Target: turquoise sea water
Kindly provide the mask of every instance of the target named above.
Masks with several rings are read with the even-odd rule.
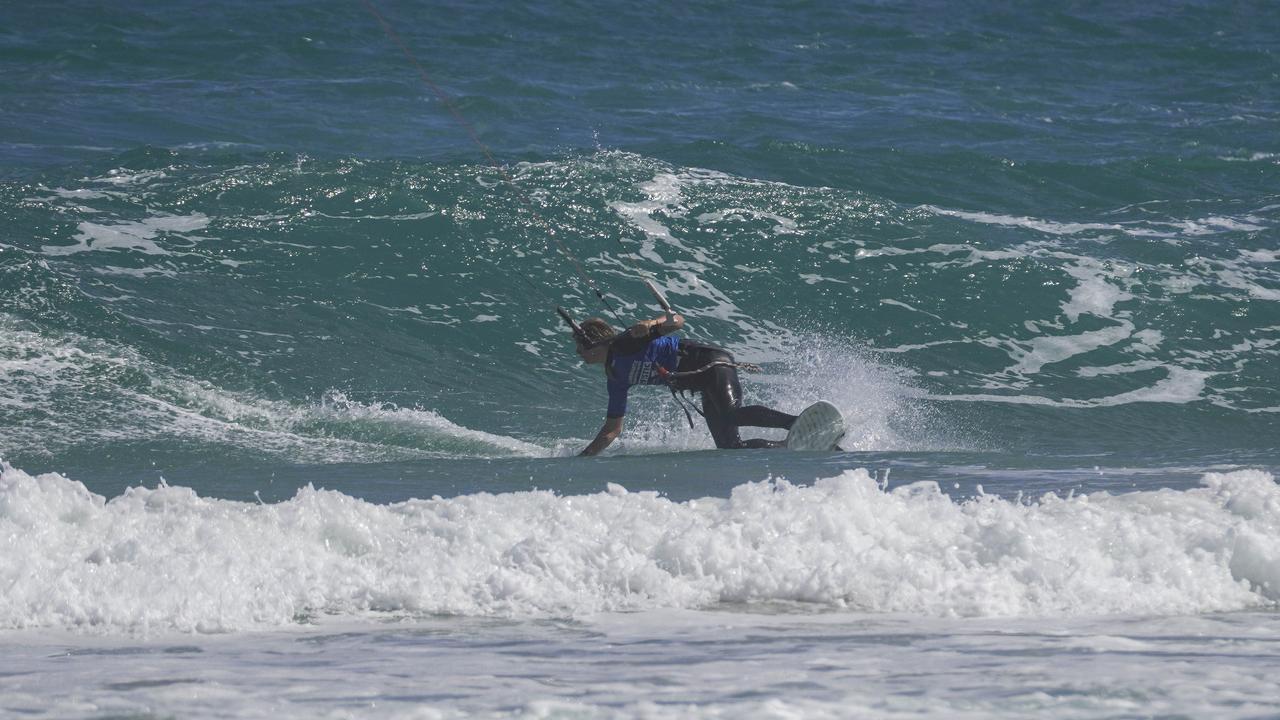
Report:
[[[1086,4],[880,3],[384,3],[377,8],[503,167],[495,169],[362,3],[59,3],[0,9],[0,539],[0,627],[22,632],[5,641],[43,648],[65,630],[115,638],[166,632],[229,633],[247,654],[320,621],[429,623],[401,636],[399,652],[440,651],[422,638],[482,635],[523,636],[548,657],[600,651],[589,637],[616,638],[623,617],[676,655],[689,624],[730,617],[722,643],[751,623],[775,623],[789,664],[857,657],[853,644],[811,647],[815,623],[861,623],[912,663],[912,632],[962,645],[991,629],[938,618],[1048,618],[1047,638],[1084,633],[1091,653],[1115,650],[1128,618],[1142,619],[1133,662],[1154,662],[1156,635],[1196,631],[1216,642],[1241,633],[1274,648],[1280,560],[1280,122],[1280,14],[1271,3]],[[575,458],[604,417],[603,377],[579,363],[553,307],[611,318],[578,276],[551,231],[628,322],[658,313],[642,281],[651,277],[688,320],[687,335],[722,345],[765,370],[742,378],[747,399],[793,412],[822,397],[840,406],[851,426],[844,453],[723,452],[658,388],[634,390],[625,435],[601,458]],[[675,683],[670,699],[708,713],[932,712],[1064,711],[1058,701],[1000,706],[1008,686],[877,706],[868,697],[913,698],[911,683],[871,690],[841,674],[744,696],[714,671]],[[1071,680],[1082,717],[1201,704],[1206,713],[1276,711],[1248,680],[1189,699],[1114,657],[1113,686]],[[517,699],[483,684],[461,700],[374,692],[388,712],[557,713],[582,683],[593,686],[587,714],[660,712],[586,674]],[[9,686],[10,698],[58,698],[57,716],[181,710],[184,700],[89,663],[86,695]],[[240,715],[263,713],[286,680],[270,675],[231,707]],[[361,647],[336,652],[339,679],[386,636],[356,632]],[[213,665],[230,674],[254,665],[233,652]],[[290,711],[305,716],[320,701],[304,693]],[[983,673],[977,659],[954,687]]]

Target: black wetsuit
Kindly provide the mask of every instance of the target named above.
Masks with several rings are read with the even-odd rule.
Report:
[[[744,426],[789,429],[797,417],[760,405],[742,406],[742,395],[737,372],[732,355],[722,348],[682,339],[680,343],[680,359],[677,372],[693,372],[705,368],[693,375],[679,377],[674,384],[675,389],[701,392],[703,416],[718,448],[760,448],[781,446],[783,442],[760,439],[741,440],[738,428]],[[717,362],[730,364],[710,365]]]

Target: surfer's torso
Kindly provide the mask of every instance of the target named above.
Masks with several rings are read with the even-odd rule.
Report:
[[[609,402],[607,417],[621,417],[626,414],[628,389],[634,385],[664,385],[668,383],[664,373],[676,371],[680,358],[680,340],[671,336],[648,336],[640,338],[624,335],[612,343],[605,364]]]

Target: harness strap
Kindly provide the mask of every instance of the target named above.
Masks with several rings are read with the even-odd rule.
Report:
[[[705,414],[690,402],[682,396],[684,391],[677,391],[673,384],[668,386],[673,398],[677,403],[679,407],[683,410],[691,430],[695,429],[689,409],[690,407],[701,416],[705,418]]]
[[[705,372],[715,367],[723,366],[736,368],[751,372],[759,372],[763,369],[758,365],[750,363],[744,363],[721,360],[716,360],[708,363],[694,370],[688,371],[675,372],[667,371],[663,368],[659,373],[664,378],[678,379],[697,375]]]
[[[683,397],[684,390],[677,390],[675,383],[679,379],[698,375],[716,367],[724,366],[742,369],[751,372],[759,372],[763,369],[758,365],[747,363],[741,363],[722,360],[717,360],[708,363],[694,370],[689,371],[675,372],[669,370],[657,363],[656,370],[659,376],[666,381],[673,398],[684,412],[691,429],[695,429],[689,409],[690,407],[701,416],[705,418],[705,413]]]

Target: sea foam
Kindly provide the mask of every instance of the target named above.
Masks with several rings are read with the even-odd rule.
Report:
[[[1280,599],[1280,489],[1270,474],[1251,470],[1205,475],[1202,488],[1060,498],[1051,494],[1026,503],[984,495],[958,503],[926,481],[885,491],[862,469],[800,486],[777,480],[741,484],[727,497],[675,503],[654,493],[631,493],[615,485],[595,495],[562,496],[542,491],[426,499],[381,506],[310,486],[278,505],[207,499],[184,487],[133,488],[109,500],[58,474],[33,475],[4,464],[0,480],[0,627],[70,627],[115,633],[157,630],[211,632],[290,625],[321,614],[360,616],[366,614],[570,617],[599,612],[747,603],[945,616],[1031,616],[1195,613],[1270,606]]]

